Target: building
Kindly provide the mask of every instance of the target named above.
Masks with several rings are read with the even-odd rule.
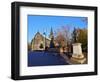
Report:
[[[47,38],[41,34],[39,33],[41,32],[37,32],[33,39],[32,38],[31,45],[31,50],[45,50],[45,47],[49,47],[50,43],[50,39],[48,38]]]
[[[39,32],[37,32],[31,41],[31,45],[30,43],[31,47],[31,50],[47,50],[51,52],[54,51],[56,52],[60,50],[61,49],[64,51],[62,52],[67,51],[68,51],[67,48],[68,47],[66,47],[61,46],[60,48],[60,45],[56,39],[55,40],[53,32],[52,27],[50,33],[49,38],[46,37],[46,33],[43,34],[43,35]],[[62,40],[62,42],[63,42],[63,41]],[[66,45],[67,45],[67,44],[66,43]]]

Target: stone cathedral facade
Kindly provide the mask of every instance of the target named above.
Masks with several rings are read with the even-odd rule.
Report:
[[[39,33],[41,32],[37,32],[33,39],[32,38],[31,45],[31,50],[44,50],[46,45],[46,47],[49,47],[50,43],[50,39],[47,38],[41,34]]]
[[[43,35],[39,32],[37,32],[31,41],[31,50],[45,50],[46,46],[48,49],[50,46],[51,39],[55,36],[53,36],[53,31],[51,27],[51,31],[48,39],[45,35],[46,34]]]

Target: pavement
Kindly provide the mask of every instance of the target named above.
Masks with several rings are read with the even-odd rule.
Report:
[[[32,51],[28,53],[28,64],[29,68],[31,66],[42,66],[55,65],[67,65],[70,64],[66,61],[65,60],[62,56],[59,55],[59,53],[54,53],[39,51]],[[67,59],[66,58],[66,60],[67,60]]]

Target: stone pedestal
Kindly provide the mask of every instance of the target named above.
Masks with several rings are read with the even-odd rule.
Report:
[[[81,64],[85,62],[86,60],[86,58],[85,58],[83,53],[82,52],[81,43],[74,43],[73,46],[73,53],[71,58],[71,62],[76,64],[81,63]]]
[[[72,57],[77,58],[84,58],[84,55],[82,53],[81,43],[74,43],[73,46],[73,53]]]

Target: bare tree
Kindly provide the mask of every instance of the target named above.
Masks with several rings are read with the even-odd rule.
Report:
[[[66,26],[62,26],[62,32],[64,37],[65,37],[67,45],[68,43],[69,45],[71,38],[71,33],[70,29],[71,27],[67,25]]]
[[[56,30],[55,35],[55,39],[57,43],[61,46],[63,46],[63,47],[68,45],[70,42],[71,35],[70,28],[70,27],[66,25],[67,26],[63,26]]]

